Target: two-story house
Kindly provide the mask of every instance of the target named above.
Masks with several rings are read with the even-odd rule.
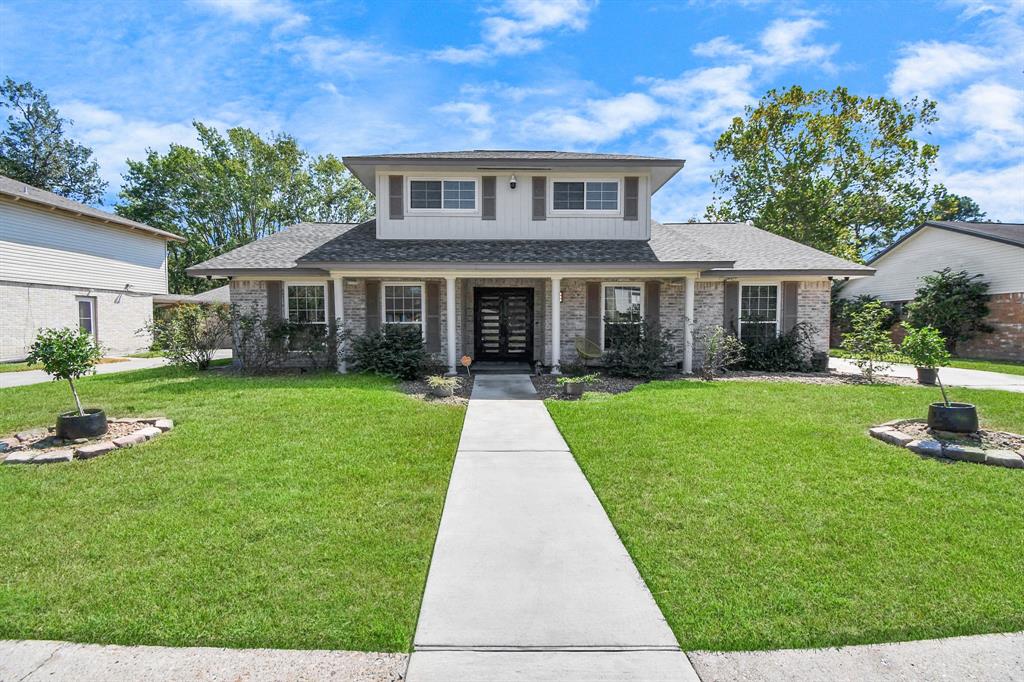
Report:
[[[830,277],[870,276],[872,270],[741,223],[657,223],[651,219],[651,197],[684,166],[682,160],[624,155],[562,152],[477,150],[472,151],[345,157],[345,165],[378,199],[378,218],[361,224],[299,224],[188,269],[191,275],[230,278],[231,301],[266,314],[304,323],[345,326],[357,333],[395,323],[420,328],[428,350],[438,354],[454,373],[460,356],[470,355],[476,363],[518,361],[558,371],[562,359],[574,358],[580,336],[603,348],[609,326],[647,319],[675,332],[675,363],[686,372],[694,368],[694,330],[721,324],[745,339],[783,332],[804,320],[814,326],[817,348],[828,347]]]
[[[167,294],[167,242],[185,240],[181,237],[74,201],[0,175],[0,361],[23,360],[39,329],[69,327],[91,332],[107,353],[124,354],[147,349],[153,340],[146,334],[136,333],[152,320],[154,294]]]

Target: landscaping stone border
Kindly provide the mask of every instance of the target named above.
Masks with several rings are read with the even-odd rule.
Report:
[[[20,448],[13,441],[26,441],[31,437],[48,432],[44,429],[36,429],[19,433],[12,438],[1,441],[0,456],[6,455],[2,464],[46,464],[60,462],[68,462],[74,459],[91,459],[119,449],[131,447],[148,441],[174,428],[173,420],[161,417],[149,418],[121,418],[108,420],[109,423],[132,424],[145,424],[142,428],[120,437],[83,443],[78,447],[34,451],[30,448]]]
[[[1019,453],[1005,449],[990,449],[942,441],[937,439],[920,439],[909,435],[893,426],[905,420],[897,420],[869,429],[869,434],[878,440],[907,449],[919,455],[936,458],[1006,467],[1007,468],[1024,469],[1024,457]]]

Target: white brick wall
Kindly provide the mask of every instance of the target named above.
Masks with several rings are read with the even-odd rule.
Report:
[[[828,280],[800,282],[798,293],[797,323],[807,322],[813,327],[813,346],[816,351],[829,351],[829,337],[831,302],[831,284]]]
[[[40,328],[79,327],[76,297],[95,297],[97,340],[108,355],[121,355],[147,350],[152,342],[151,334],[137,332],[152,321],[153,308],[152,295],[107,290],[12,282],[0,282],[0,361],[23,360]]]

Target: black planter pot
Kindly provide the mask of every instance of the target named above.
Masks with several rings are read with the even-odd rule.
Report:
[[[948,407],[942,402],[930,404],[927,422],[931,429],[957,433],[972,433],[978,431],[979,424],[975,405],[964,403],[950,403]]]
[[[924,385],[936,385],[937,370],[936,368],[916,367],[918,383]]]
[[[104,410],[96,408],[87,408],[83,417],[74,412],[65,413],[58,416],[56,427],[56,437],[71,440],[78,438],[86,438],[98,436],[107,432],[107,422]]]

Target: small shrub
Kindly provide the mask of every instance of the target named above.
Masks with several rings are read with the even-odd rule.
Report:
[[[56,380],[67,380],[69,384],[79,416],[85,416],[74,381],[92,371],[102,357],[102,351],[91,334],[84,331],[63,328],[41,330],[30,348],[26,361],[29,365],[39,364]]]
[[[671,343],[672,332],[642,319],[638,324],[610,325],[608,331],[608,348],[602,357],[607,372],[614,376],[650,379],[665,373],[672,349]]]
[[[858,312],[867,304],[873,302],[882,302],[876,297],[871,295],[863,294],[851,299],[841,299],[837,294],[842,290],[837,288],[832,291],[831,312],[832,327],[839,333],[840,339],[853,329],[853,315]],[[886,306],[887,315],[878,318],[879,327],[888,330],[898,322],[898,316],[894,310]]]
[[[951,358],[946,346],[946,342],[938,330],[932,327],[925,327],[917,328],[904,324],[906,333],[900,349],[903,356],[916,367],[932,369],[937,369],[948,365]],[[944,403],[949,407],[949,403],[945,390],[936,371],[936,376],[943,398]]]
[[[267,319],[264,315],[233,306],[231,313],[232,326],[234,337],[234,349],[235,357],[244,372],[251,374],[262,374],[283,366],[287,358],[287,350],[279,324]]]
[[[456,390],[461,384],[461,378],[456,376],[430,375],[426,380],[429,386],[433,389],[441,389],[451,391]]]
[[[323,370],[336,365],[339,335],[332,333],[331,326],[324,324],[304,324],[288,322],[281,322],[270,325],[270,338],[288,352],[284,355],[303,357],[303,366],[316,370]]]
[[[595,383],[599,380],[599,375],[595,373],[596,374],[591,374],[576,376],[565,376],[559,377],[556,381],[557,385],[562,386],[576,384],[582,384],[589,385]]]
[[[143,329],[153,335],[154,347],[161,349],[172,364],[179,365],[192,365],[202,371],[209,367],[214,352],[231,333],[231,315],[221,307],[206,307],[190,304],[175,307],[160,318],[155,319]]]
[[[860,368],[864,376],[870,381],[874,381],[877,372],[888,367],[887,359],[892,357],[896,350],[887,329],[881,328],[881,323],[890,312],[881,302],[872,301],[867,303],[851,316],[852,322],[851,331],[845,335],[841,347],[850,355],[852,362]]]
[[[399,325],[388,325],[379,331],[368,333],[360,336],[344,335],[350,347],[346,358],[354,371],[371,373],[403,380],[417,379],[430,371],[436,361],[425,351],[419,328]]]
[[[559,366],[559,370],[563,375],[570,376],[578,376],[586,374],[588,372],[589,368],[583,359],[576,360],[562,361]]]
[[[811,358],[814,350],[813,339],[815,328],[807,322],[797,324],[789,331],[778,336],[745,343],[744,359],[739,365],[744,369],[768,372],[802,372],[811,370]]]
[[[729,333],[721,326],[704,327],[698,334],[696,341],[699,346],[703,348],[703,361],[698,371],[700,378],[705,381],[712,381],[716,376],[743,361],[745,350],[744,346],[737,337]]]
[[[978,334],[990,332],[994,329],[983,320],[989,315],[988,300],[989,283],[980,280],[981,275],[970,275],[965,271],[953,272],[949,267],[922,278],[923,284],[915,293],[915,299],[907,306],[908,320],[915,327],[933,327],[944,337],[948,350],[955,352],[959,343],[970,339]]]

